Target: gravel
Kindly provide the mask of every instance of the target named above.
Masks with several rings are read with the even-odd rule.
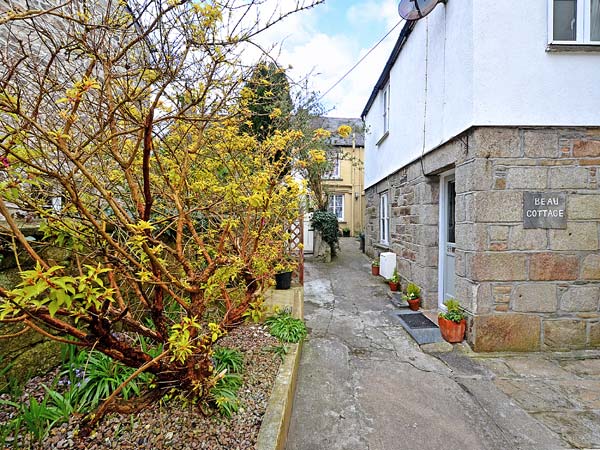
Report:
[[[196,406],[187,405],[176,399],[158,402],[136,414],[128,415],[115,414],[107,415],[97,426],[90,436],[83,438],[78,435],[78,417],[73,417],[70,422],[54,428],[41,444],[29,444],[26,438],[20,436],[16,438],[22,447],[36,449],[84,449],[88,450],[109,449],[164,449],[183,449],[238,450],[255,448],[258,434],[281,359],[267,348],[279,345],[276,338],[272,337],[262,325],[238,327],[218,342],[220,346],[240,349],[244,355],[244,384],[238,393],[242,407],[230,420],[215,414],[206,417]],[[56,375],[56,371],[44,377],[36,377],[26,384],[20,401],[25,402],[31,396],[41,399],[45,393],[41,384],[49,385]],[[5,405],[0,405],[0,427],[7,423],[14,411]]]

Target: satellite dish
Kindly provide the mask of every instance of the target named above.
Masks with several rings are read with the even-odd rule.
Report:
[[[401,17],[406,20],[418,20],[424,17],[432,11],[436,7],[438,3],[446,3],[446,0],[401,0],[398,7],[398,12]]]

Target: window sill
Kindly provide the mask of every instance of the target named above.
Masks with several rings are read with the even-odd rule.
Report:
[[[576,52],[589,53],[600,52],[600,41],[598,44],[582,43],[571,43],[567,44],[549,43],[546,48],[546,52],[553,53],[571,52],[570,53]]]
[[[389,135],[389,131],[386,131],[383,135],[376,143],[377,147],[378,146],[384,142]]]
[[[378,242],[373,244],[373,247],[384,250],[388,250],[390,249],[389,244],[385,244]]]

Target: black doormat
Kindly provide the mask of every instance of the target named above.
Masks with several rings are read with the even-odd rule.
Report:
[[[415,329],[437,328],[437,325],[421,313],[411,313],[408,312],[404,313],[396,313],[410,328]]]
[[[419,345],[440,342],[443,340],[439,329],[435,323],[419,312],[407,311],[397,311],[392,314],[397,318],[402,326],[415,340]]]

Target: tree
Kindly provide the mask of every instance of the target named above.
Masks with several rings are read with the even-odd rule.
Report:
[[[309,8],[321,1],[297,2],[293,9],[242,28],[246,18],[253,16],[261,1],[127,3],[71,1],[44,11],[8,11],[0,17],[0,32],[9,44],[0,50],[0,216],[5,217],[0,232],[16,243],[15,256],[23,268],[21,284],[15,288],[0,287],[0,320],[38,331],[50,338],[99,351],[126,365],[155,374],[158,387],[153,398],[172,385],[203,399],[216,378],[211,365],[212,346],[228,330],[240,324],[250,309],[259,307],[263,294],[286,247],[288,225],[297,218],[301,187],[284,173],[308,143],[298,130],[272,130],[266,137],[242,128],[253,116],[242,87],[248,76],[240,58],[246,42],[291,12]],[[22,223],[11,213],[11,207],[39,219],[44,238],[32,243],[21,230]],[[56,261],[43,250],[49,246],[68,249],[73,261]],[[144,336],[154,350],[162,349],[158,357],[126,333]],[[48,196],[62,199],[48,208]]]
[[[261,62],[255,66],[250,78],[245,86],[251,96],[247,105],[252,115],[246,127],[261,141],[265,139],[276,130],[290,129],[289,119],[293,109],[289,83],[285,71],[273,62]]]

